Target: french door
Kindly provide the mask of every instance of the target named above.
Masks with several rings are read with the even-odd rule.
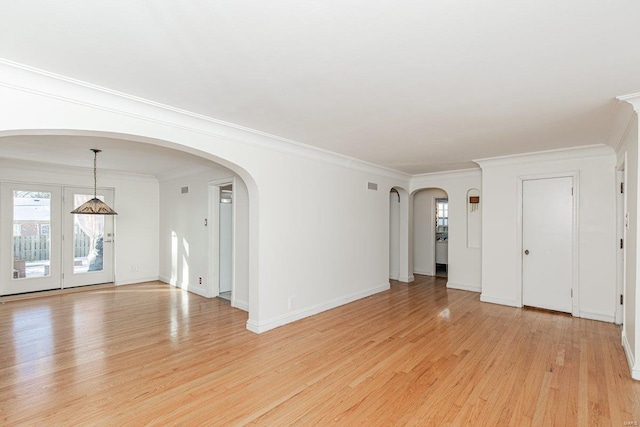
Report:
[[[84,201],[93,197],[93,190],[86,189],[36,184],[2,183],[0,187],[0,295],[7,295],[104,283],[113,281],[113,217],[96,215],[75,215],[68,213]],[[109,204],[113,204],[113,190],[100,190],[98,196]]]

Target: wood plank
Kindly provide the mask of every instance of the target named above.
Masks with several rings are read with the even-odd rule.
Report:
[[[615,325],[546,312],[480,303],[477,293],[446,289],[445,279],[418,276],[413,284],[393,282],[390,290],[259,335],[245,331],[247,314],[218,299],[206,299],[157,282],[7,302],[0,306],[0,419],[3,425],[328,425],[616,425],[640,420],[640,383],[631,380],[620,340],[620,330]]]

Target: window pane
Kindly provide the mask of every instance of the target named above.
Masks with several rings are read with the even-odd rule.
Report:
[[[103,253],[104,215],[74,215],[74,274],[77,274],[103,270]],[[78,194],[74,194],[74,206],[79,206],[92,198],[94,195]],[[104,201],[103,196],[97,196],[100,200]]]
[[[15,190],[13,194],[13,279],[41,277],[50,276],[49,270],[51,255],[50,229],[51,221],[51,193]],[[41,231],[47,230],[46,235]]]

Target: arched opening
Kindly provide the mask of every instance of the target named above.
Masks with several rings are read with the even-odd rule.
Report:
[[[400,225],[401,221],[401,211],[400,207],[401,201],[401,196],[399,190],[394,187],[389,191],[389,278],[392,280],[399,280],[400,276],[400,263],[401,251],[400,241],[401,229]]]
[[[424,275],[446,277],[448,273],[449,215],[448,193],[440,188],[428,188],[416,191],[413,195],[413,227],[414,273]]]
[[[227,178],[234,182],[233,253],[232,277],[236,300],[234,306],[248,311],[252,276],[251,270],[257,265],[256,253],[250,253],[251,240],[258,237],[250,224],[257,221],[257,188],[251,176],[241,167],[211,154],[171,142],[133,135],[77,130],[20,130],[0,132],[0,182],[8,182],[61,187],[89,187],[92,182],[88,158],[89,148],[101,148],[98,186],[113,190],[117,213],[114,243],[114,282],[119,285],[158,279],[207,297],[216,296],[219,290],[214,287],[213,277],[218,275],[210,248],[210,225],[219,220],[210,215],[209,182]],[[0,262],[12,262],[13,250],[1,250]],[[1,228],[11,227],[9,215],[0,215]],[[74,262],[68,256],[60,262]],[[65,288],[64,278],[59,282]]]

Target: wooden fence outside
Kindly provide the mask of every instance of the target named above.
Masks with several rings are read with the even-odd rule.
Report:
[[[35,236],[14,236],[14,258],[29,262],[36,261],[49,260],[50,256],[50,239],[45,235],[37,235]],[[91,241],[90,237],[83,233],[74,235],[74,257],[86,257],[90,253],[91,247]]]

